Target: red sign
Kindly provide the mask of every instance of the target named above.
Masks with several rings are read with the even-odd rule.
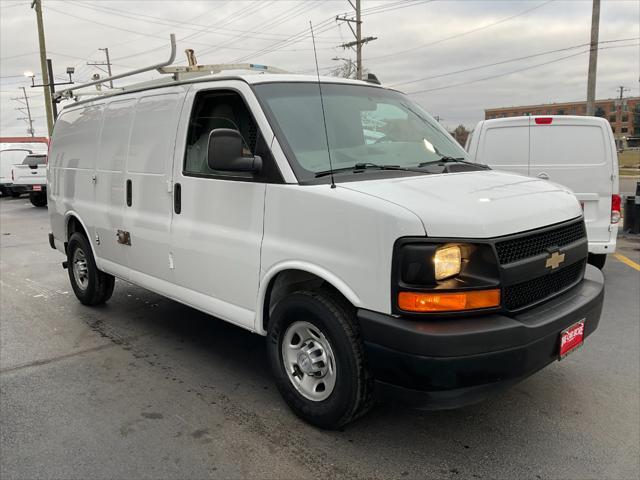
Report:
[[[560,357],[561,359],[582,345],[584,338],[584,324],[585,320],[584,319],[566,329],[561,332],[560,343]]]

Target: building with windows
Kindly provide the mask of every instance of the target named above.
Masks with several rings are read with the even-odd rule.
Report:
[[[630,98],[597,100],[595,107],[595,115],[606,118],[610,124],[619,147],[640,146],[640,97],[628,97]],[[510,107],[494,108],[485,110],[485,119],[489,119],[533,115],[586,115],[586,101],[557,103]]]

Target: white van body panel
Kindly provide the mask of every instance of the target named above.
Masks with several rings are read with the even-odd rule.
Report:
[[[265,206],[264,237],[262,247],[260,305],[268,282],[276,273],[297,266],[328,281],[356,306],[389,314],[391,310],[391,299],[388,280],[391,275],[391,255],[394,243],[401,236],[424,236],[425,232],[420,219],[408,209],[389,201],[355,191],[349,187],[349,182],[330,189],[329,185],[303,186],[268,185]],[[261,331],[261,320],[257,319],[256,331]]]
[[[344,187],[381,198],[414,212],[422,221],[427,235],[433,237],[488,238],[506,235],[516,231],[525,231],[579,217],[582,213],[578,202],[568,188],[535,179],[531,179],[505,172],[482,171],[399,178],[381,182],[371,181],[345,183]]]
[[[52,230],[55,238],[67,240],[67,226],[71,212],[85,227],[89,238],[94,239],[96,219],[94,175],[99,144],[99,139],[104,103],[91,103],[64,109],[56,121],[49,153],[49,164],[47,186],[48,206]],[[102,269],[101,257],[96,255],[96,264]],[[95,254],[95,245],[91,242]]]
[[[577,116],[547,116],[539,117],[529,116],[487,120],[478,123],[469,142],[468,151],[473,161],[486,164],[497,170],[506,170],[536,178],[546,179],[570,188],[583,206],[590,253],[613,253],[615,249],[618,225],[611,223],[611,195],[619,193],[618,164],[614,138],[609,124],[604,118]]]

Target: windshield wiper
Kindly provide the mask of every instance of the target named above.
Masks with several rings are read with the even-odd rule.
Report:
[[[317,178],[329,175],[333,172],[334,173],[338,173],[352,171],[360,171],[368,169],[389,170],[397,170],[410,171],[412,170],[396,165],[381,165],[369,162],[365,163],[357,163],[352,166],[317,172],[314,177]]]
[[[465,160],[464,157],[454,157],[443,155],[439,159],[431,161],[423,162],[417,165],[419,167],[423,167],[431,165],[438,165],[450,163],[460,163],[465,164],[484,169],[491,169],[487,165],[476,163],[470,162]]]

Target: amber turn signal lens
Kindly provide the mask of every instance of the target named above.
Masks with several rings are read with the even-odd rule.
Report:
[[[398,304],[399,308],[405,311],[418,312],[434,312],[457,311],[471,310],[495,307],[500,305],[500,289],[493,289],[491,290],[481,290],[462,292],[444,292],[440,293],[436,292],[423,293],[419,292],[400,292],[398,296]]]

